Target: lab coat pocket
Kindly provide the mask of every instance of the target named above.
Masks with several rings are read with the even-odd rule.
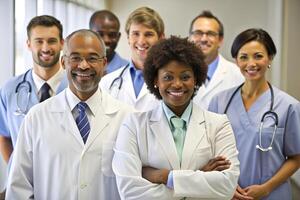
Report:
[[[201,168],[208,163],[209,160],[213,157],[212,153],[211,148],[210,146],[203,146],[205,147],[201,147],[196,149],[194,154],[194,158],[193,159],[196,164],[195,169],[196,170]]]
[[[113,177],[115,176],[112,170],[112,161],[114,153],[113,149],[115,145],[115,142],[111,142],[111,141],[109,142],[105,142],[103,143],[102,154],[102,173],[106,176]]]

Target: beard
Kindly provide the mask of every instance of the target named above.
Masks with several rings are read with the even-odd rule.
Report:
[[[52,59],[48,61],[43,61],[40,57],[40,53],[38,53],[38,56],[34,56],[33,54],[33,59],[36,64],[44,68],[50,68],[57,64],[59,62],[60,56],[60,52],[55,54],[54,55],[53,59]]]
[[[99,76],[95,75],[92,80],[78,81],[76,77],[76,76],[71,74],[71,81],[73,86],[78,92],[85,93],[90,93],[96,91],[98,87],[98,85],[101,79],[101,76]]]

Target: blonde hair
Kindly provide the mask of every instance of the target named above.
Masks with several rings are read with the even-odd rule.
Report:
[[[154,10],[148,7],[140,7],[132,12],[129,16],[126,22],[125,29],[125,30],[128,36],[130,28],[130,27],[132,23],[140,24],[144,25],[149,28],[154,29],[160,38],[163,34],[164,36],[164,23],[162,19],[158,13]]]

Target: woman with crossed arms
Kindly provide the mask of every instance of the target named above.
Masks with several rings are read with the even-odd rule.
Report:
[[[202,84],[206,77],[207,68],[200,50],[186,39],[172,37],[168,39],[164,39],[150,49],[144,67],[144,78],[149,90],[161,101],[158,107],[150,111],[132,114],[121,125],[116,143],[113,161],[113,170],[116,176],[119,193],[122,199],[162,199],[166,200],[173,199],[229,199],[233,196],[237,183],[239,172],[239,164],[233,131],[226,116],[206,111],[194,104],[192,99],[198,89]],[[214,167],[207,171],[207,166],[219,166],[222,168]]]

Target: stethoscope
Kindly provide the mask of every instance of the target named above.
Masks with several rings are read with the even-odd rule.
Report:
[[[271,103],[269,111],[265,112],[262,117],[261,120],[259,130],[259,144],[256,145],[256,148],[264,152],[266,152],[272,149],[272,147],[274,140],[278,124],[278,114],[273,111],[274,97],[274,92],[272,87],[270,83],[268,82],[267,82],[270,89],[271,97]],[[268,147],[263,147],[262,144],[262,130],[264,123],[264,122],[267,117],[271,117],[275,122],[271,141]],[[240,89],[243,85],[245,83],[243,83],[234,91],[229,100],[227,104],[225,109],[224,113],[225,115],[233,99],[236,94]]]
[[[23,80],[17,84],[15,91],[16,95],[16,100],[17,108],[15,112],[13,113],[17,116],[21,116],[19,115],[25,116],[28,110],[29,102],[30,95],[32,91],[32,87],[30,82],[25,79],[30,71],[29,69],[24,75]],[[21,104],[22,98],[20,98],[21,92],[21,88],[25,88],[27,92],[27,96],[25,104],[24,108]]]
[[[119,75],[119,76],[115,78],[112,82],[109,87],[109,90],[111,90],[114,84],[118,81],[119,81],[119,84],[117,88],[118,88],[118,90],[119,92],[122,87],[123,83],[123,75],[125,72],[129,67],[129,62],[123,69]]]

